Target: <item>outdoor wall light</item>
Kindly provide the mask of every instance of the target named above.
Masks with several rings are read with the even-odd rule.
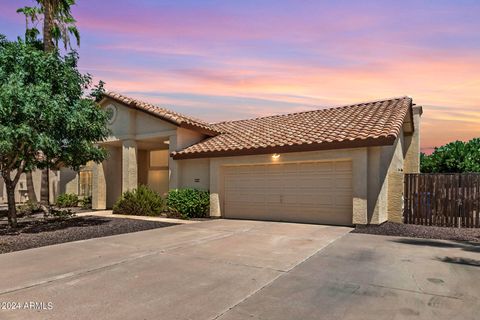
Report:
[[[163,143],[169,145],[170,141],[169,140],[165,140],[164,142],[163,140]]]
[[[280,156],[281,155],[276,153],[272,155],[272,159],[276,160],[276,158],[277,160]]]

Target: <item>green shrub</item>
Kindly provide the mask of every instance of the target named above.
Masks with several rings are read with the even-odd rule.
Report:
[[[136,215],[145,216],[159,216],[165,208],[165,202],[159,194],[146,186],[140,185],[138,188],[131,191],[127,191],[118,199],[113,208],[113,214],[119,214]]]
[[[209,192],[190,188],[180,189],[171,190],[168,194],[167,201],[167,205],[169,209],[179,213],[186,219],[191,218],[206,217],[208,214],[210,202],[209,199]]]
[[[51,206],[47,212],[44,212],[44,218],[66,219],[76,216],[74,212],[72,210],[68,209],[56,209],[52,207]]]
[[[20,215],[28,215],[41,212],[43,211],[39,203],[35,202],[31,200],[27,200],[26,202],[22,204],[17,207],[18,213]]]
[[[75,194],[70,194],[66,193],[58,196],[56,202],[56,206],[60,207],[61,208],[74,207],[78,206],[78,204],[79,200],[77,195]]]
[[[92,196],[87,196],[80,200],[80,206],[84,209],[91,209],[92,207]]]

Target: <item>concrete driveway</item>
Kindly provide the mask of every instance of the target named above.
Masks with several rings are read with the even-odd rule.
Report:
[[[230,220],[218,220],[133,233],[45,247],[0,255],[0,302],[28,302],[44,302],[47,310],[53,304],[53,310],[34,311],[30,310],[0,310],[0,319],[214,319],[283,275],[337,239],[349,232],[350,228],[312,225]]]
[[[357,234],[348,234],[332,244],[227,312],[218,319],[224,320],[251,319],[336,319],[348,320],[352,319],[377,320],[419,319],[430,320],[480,320],[480,245],[446,241],[391,237]]]
[[[375,236],[348,233],[349,228],[312,225],[226,220],[217,220],[53,246],[0,255],[0,302],[41,302],[53,304],[53,310],[0,310],[0,319],[282,319],[477,319],[480,312],[480,248],[472,244]]]

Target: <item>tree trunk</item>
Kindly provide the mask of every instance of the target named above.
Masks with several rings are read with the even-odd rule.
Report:
[[[4,179],[5,181],[7,193],[8,205],[8,220],[9,224],[12,228],[16,228],[17,226],[17,216],[16,212],[15,195],[15,185],[11,179]]]
[[[43,33],[44,51],[46,52],[50,52],[54,50],[54,46],[52,34],[54,16],[53,7],[53,3],[51,3],[55,0],[45,0],[43,1],[44,13],[44,20]]]
[[[55,48],[53,40],[52,34],[54,15],[54,2],[58,0],[43,0],[44,15],[43,38],[45,52],[52,52]],[[40,201],[48,206],[50,202],[49,199],[50,190],[49,189],[49,172],[47,168],[46,170],[42,170],[41,184],[40,197]]]
[[[34,202],[32,203],[37,203],[37,201],[38,201],[36,196],[35,189],[33,181],[33,175],[31,171],[26,173],[26,180],[28,196],[29,201]]]
[[[50,171],[47,167],[46,171],[46,175],[47,189],[46,187],[47,191],[47,206],[50,206]]]
[[[54,19],[54,8],[57,4],[55,2],[56,0],[43,0],[44,14],[43,38],[44,46],[44,52],[52,52],[55,47],[53,40],[52,32]],[[40,193],[41,201],[48,206],[50,205],[50,201],[49,197],[50,193],[49,174],[48,167],[46,170],[42,170],[42,180]]]
[[[44,169],[41,173],[41,202],[47,205],[49,204],[49,171],[48,169]]]

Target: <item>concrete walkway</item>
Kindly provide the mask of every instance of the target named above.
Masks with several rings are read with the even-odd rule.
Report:
[[[45,247],[0,255],[0,302],[43,302],[48,309],[50,302],[54,309],[36,311],[30,310],[0,310],[0,319],[215,319],[288,272],[323,248],[349,232],[350,228],[312,225],[228,220],[215,220],[89,240]]]
[[[191,224],[201,222],[200,220],[189,220],[169,218],[162,217],[144,216],[127,215],[117,214],[113,214],[111,210],[102,210],[100,211],[94,211],[77,213],[76,216],[95,216],[111,218],[121,218],[141,220],[150,221],[155,221],[171,223],[180,224]]]

